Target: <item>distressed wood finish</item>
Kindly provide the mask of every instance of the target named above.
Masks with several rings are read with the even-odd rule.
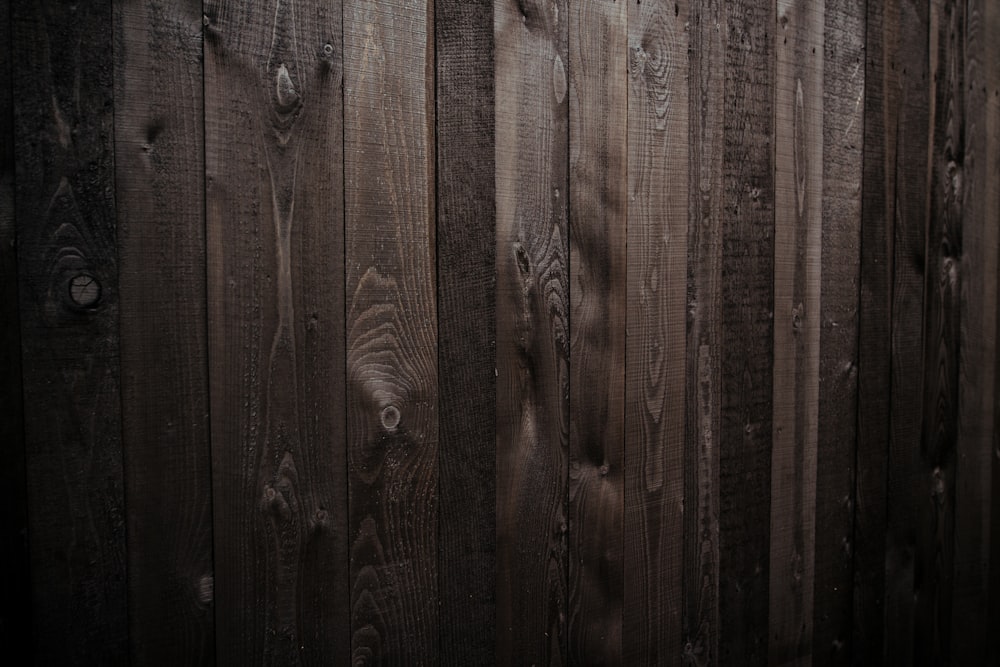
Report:
[[[496,489],[495,256],[495,140],[493,50],[493,3],[487,0],[437,0],[435,19],[437,74],[437,213],[439,369],[439,526],[438,565],[440,604],[440,664],[458,666],[492,664],[495,655]]]
[[[115,2],[115,135],[120,293],[122,398],[128,530],[129,622],[132,661],[137,663],[212,664],[215,658],[214,636],[211,477],[208,414],[205,254],[201,3],[143,2]]]
[[[771,32],[775,23],[773,6],[750,2],[733,2],[727,6],[726,35],[722,237],[720,432],[720,608],[719,661],[762,666],[768,660],[768,604],[772,423],[773,281],[775,191],[773,89],[774,81],[774,56]]]
[[[437,325],[435,272],[434,17],[432,2],[395,2],[382,4],[353,0],[344,3],[346,232],[347,296],[348,449],[350,496],[351,651],[354,664],[436,664],[438,657],[437,533],[438,443]]]
[[[218,660],[223,663],[325,664],[347,659],[349,635],[346,524],[344,349],[341,87],[341,14],[322,1],[273,6],[223,0],[205,4],[205,68],[208,307],[216,569],[215,594]]]
[[[815,523],[819,395],[822,210],[824,148],[823,138],[824,2],[806,1],[779,4],[777,18],[774,116],[775,140],[775,208],[773,409],[771,467],[771,534],[769,576],[769,663],[784,664],[801,660],[812,654]]]
[[[73,10],[47,2],[13,2],[11,46],[19,61],[14,71],[17,228],[25,435],[28,490],[34,654],[39,664],[124,663],[127,657],[126,558],[118,350],[118,281],[114,197],[111,41],[112,17],[110,1],[76,5]]]
[[[626,356],[625,471],[625,613],[623,634],[624,664],[676,663],[682,653],[682,545],[682,526],[684,445],[684,316],[686,285],[688,198],[688,95],[686,78],[688,39],[684,26],[689,19],[688,6],[656,1],[629,4],[628,65],[628,222],[627,319],[629,336]]]
[[[855,454],[858,440],[858,366],[861,215],[862,211],[866,53],[864,0],[827,0],[824,19],[822,249],[816,499],[812,658],[815,665],[848,665],[852,658]]]
[[[569,376],[568,157],[567,2],[549,2],[501,0],[495,3],[496,71],[497,318],[497,664],[561,664],[566,660],[567,492],[569,420]]]
[[[688,292],[687,351],[685,390],[684,507],[692,509],[683,512],[683,643],[686,665],[710,665],[719,663],[720,512],[721,384],[721,339],[723,262],[722,205],[725,144],[725,50],[729,33],[724,4],[717,0],[698,0],[691,3],[687,23],[690,28],[689,126],[690,164],[687,266]]]

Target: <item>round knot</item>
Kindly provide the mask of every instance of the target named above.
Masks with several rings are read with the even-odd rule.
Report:
[[[100,298],[101,294],[101,287],[99,282],[91,275],[82,273],[75,276],[70,280],[69,287],[69,294],[72,301],[78,306],[86,308],[96,305]]]
[[[393,405],[388,405],[382,411],[380,417],[382,427],[387,431],[394,431],[397,427],[400,421],[401,417],[399,409]]]

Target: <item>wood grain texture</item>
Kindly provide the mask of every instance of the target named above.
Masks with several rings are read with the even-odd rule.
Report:
[[[683,513],[683,632],[685,665],[718,665],[719,647],[720,484],[723,239],[722,233],[724,178],[725,51],[728,35],[724,4],[716,0],[699,0],[690,4],[687,22],[690,36],[689,155],[690,160],[687,265],[688,292],[685,431],[684,470],[684,508],[691,508]]]
[[[569,382],[568,151],[567,4],[564,0],[548,3],[533,0],[501,0],[495,4],[496,74],[497,310],[497,664],[559,665],[566,661],[567,491],[569,423]]]
[[[114,201],[111,1],[73,5],[73,9],[47,2],[14,2],[12,47],[19,57],[14,71],[17,231],[26,453],[27,461],[34,657],[41,664],[124,663],[127,653],[126,578],[118,345],[118,278]]]
[[[433,2],[392,2],[381,4],[354,0],[344,3],[346,232],[347,244],[348,448],[350,495],[352,661],[356,664],[436,664],[438,660],[438,578],[437,563],[438,419],[437,324],[435,270],[434,19]]]
[[[622,665],[622,617],[624,598],[623,522],[624,516],[624,424],[626,304],[627,128],[628,81],[621,75],[628,70],[627,33],[628,3],[614,0],[587,0],[569,4],[569,37],[570,163],[569,167],[570,229],[570,400],[567,628],[570,664],[583,665]]]
[[[684,469],[685,310],[688,215],[688,37],[684,24],[689,21],[688,3],[649,2],[628,4],[628,165],[627,356],[625,366],[625,609],[623,643],[625,664],[674,664],[682,655],[682,605]],[[574,387],[580,373],[574,370]],[[573,317],[574,337],[578,320]]]
[[[437,110],[437,198],[439,419],[439,522],[438,567],[440,606],[440,664],[459,666],[492,664],[495,653],[496,621],[496,393],[495,348],[496,297],[495,266],[495,129],[493,4],[487,0],[438,0],[435,11]]]
[[[18,275],[15,220],[15,139],[13,122],[14,104],[12,81],[13,52],[10,2],[0,7],[0,33],[6,41],[0,49],[0,407],[0,456],[4,462],[0,472],[0,577],[0,598],[6,602],[0,609],[0,640],[10,645],[30,636],[31,615],[25,611],[30,608],[29,561],[27,534],[27,500],[22,393],[20,324],[18,305]]]
[[[342,71],[341,12],[324,2],[262,4],[225,0],[205,3],[205,68],[208,313],[214,500],[217,657],[225,664],[324,664],[347,661],[349,645],[345,453],[343,231],[341,92]]]
[[[974,0],[967,4],[962,61],[963,86],[952,94],[961,95],[964,120],[964,147],[957,173],[961,189],[952,195],[961,198],[962,214],[959,301],[959,343],[956,438],[955,442],[954,557],[951,658],[953,664],[990,664],[987,649],[991,627],[989,620],[990,527],[994,512],[991,465],[996,414],[995,379],[997,356],[998,221],[1000,217],[1000,104],[996,94],[1000,87],[1000,13],[993,3]]]
[[[205,265],[203,104],[201,2],[172,3],[152,0],[143,3],[115,2],[115,142],[118,225],[123,433],[127,498],[130,656],[135,663],[212,664],[215,658],[210,447],[209,443]]]
[[[861,218],[862,214],[865,77],[865,2],[861,0],[827,0],[824,20],[822,250],[816,497],[813,634],[813,665],[848,665],[852,655],[855,455],[858,432],[858,352]]]
[[[726,37],[722,239],[720,437],[720,628],[719,660],[750,665],[766,664],[768,657],[768,605],[772,423],[773,282],[775,194],[773,89],[774,85],[774,55],[771,32],[775,24],[774,7],[751,2],[733,2],[727,6]]]
[[[894,23],[898,32],[891,52],[892,85],[898,93],[896,129],[893,190],[891,194],[896,203],[894,219],[891,355],[892,381],[891,388],[890,445],[886,481],[887,525],[885,591],[885,659],[902,664],[915,664],[914,613],[917,595],[917,552],[918,517],[928,503],[932,489],[921,465],[921,425],[923,410],[923,340],[925,244],[929,200],[928,179],[929,90],[927,38],[928,32],[928,8],[924,2],[901,2]]]
[[[800,664],[812,655],[816,492],[820,364],[823,161],[824,2],[807,1],[779,3],[777,18],[774,117],[775,141],[774,317],[773,408],[771,465],[769,599],[769,663],[774,664]]]

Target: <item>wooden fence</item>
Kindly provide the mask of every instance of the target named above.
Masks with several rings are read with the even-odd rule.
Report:
[[[986,0],[87,0],[13,0],[0,7],[0,486],[0,636],[10,652],[29,643],[37,664],[742,665],[787,664],[1000,664],[1000,450],[997,445],[997,298],[1000,221],[1000,4]]]

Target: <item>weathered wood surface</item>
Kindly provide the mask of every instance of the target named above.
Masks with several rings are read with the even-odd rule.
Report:
[[[344,3],[344,135],[346,220],[348,460],[350,495],[351,654],[354,664],[435,664],[438,660],[438,572],[437,568],[438,418],[437,322],[435,272],[434,15],[432,2],[373,3],[363,0]]]
[[[320,1],[276,5],[221,0],[204,5],[208,300],[217,653],[220,663],[325,664],[348,659],[349,617],[344,376],[343,193],[341,108],[342,52],[340,10]]]
[[[215,656],[211,480],[209,425],[205,266],[205,227],[201,2],[115,2],[115,152],[120,298],[122,410],[127,508],[130,654],[135,663],[212,664]]]

